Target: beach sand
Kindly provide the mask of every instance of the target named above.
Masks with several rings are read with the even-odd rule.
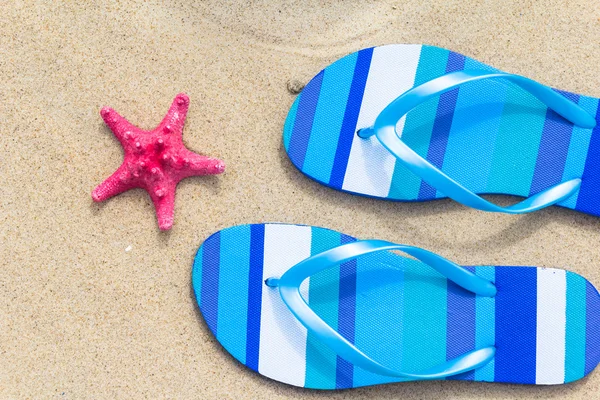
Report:
[[[600,4],[597,0],[527,1],[432,1],[377,2],[255,1],[230,4],[220,1],[191,2],[75,1],[63,2],[5,1],[0,1],[0,294],[0,399],[232,398],[439,399],[596,399],[600,390],[600,371],[569,386],[544,387],[460,382],[415,382],[336,392],[319,392],[294,388],[266,379],[239,364],[216,342],[197,309],[190,281],[192,261],[198,245],[213,231],[236,224],[275,221],[325,226],[362,238],[378,238],[424,247],[463,264],[530,265],[567,268],[600,285],[600,219],[556,207],[524,216],[495,215],[468,209],[448,200],[422,204],[391,203],[340,193],[310,181],[292,166],[282,147],[282,125],[295,96],[286,89],[289,80],[302,84],[339,57],[365,47],[393,43],[422,43],[446,47],[504,70],[575,92],[600,97]],[[121,164],[122,149],[98,114],[101,107],[108,104],[139,127],[151,129],[162,119],[176,93],[185,92],[192,99],[183,138],[189,149],[227,161],[224,175],[186,179],[178,187],[173,231],[160,233],[148,194],[140,190],[128,192],[99,205],[92,202],[90,191]],[[516,199],[494,195],[491,199],[507,205]]]

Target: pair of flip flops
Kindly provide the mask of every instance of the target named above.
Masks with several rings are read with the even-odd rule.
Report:
[[[197,301],[209,328],[225,349],[244,365],[270,378],[296,386],[319,389],[338,389],[412,380],[450,379],[531,384],[559,384],[574,381],[590,373],[600,361],[600,296],[592,284],[576,273],[550,268],[496,266],[463,267],[424,249],[377,240],[361,240],[325,228],[282,224],[259,224],[230,227],[208,237],[197,252],[192,277]],[[600,128],[595,124],[600,117],[599,100],[552,89],[523,77],[507,74],[459,54],[432,46],[392,45],[362,50],[340,59],[315,76],[294,102],[284,126],[284,146],[293,164],[310,178],[341,191],[391,200],[420,201],[449,197],[476,209],[517,214],[534,211],[554,204],[600,216]],[[500,207],[479,196],[489,192],[527,197],[513,206]],[[415,259],[403,257],[393,251],[402,251]]]

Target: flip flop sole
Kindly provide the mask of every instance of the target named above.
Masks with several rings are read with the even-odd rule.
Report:
[[[402,140],[421,156],[472,191],[479,194],[506,194],[528,197],[558,183],[575,178],[582,178],[581,190],[558,205],[600,216],[600,203],[596,200],[600,194],[600,123],[594,130],[575,127],[521,88],[501,81],[486,80],[467,84],[430,100],[411,111],[396,125]],[[394,99],[412,87],[451,72],[475,69],[494,72],[498,70],[463,55],[437,47],[422,45],[388,45],[358,51],[342,58],[324,69],[309,82],[293,104],[284,125],[284,146],[293,164],[307,176],[327,186],[350,193],[396,201],[426,201],[446,196],[413,174],[382,146],[376,138],[362,139],[357,137],[356,130],[371,126],[379,113]],[[600,120],[599,99],[566,92],[557,91],[566,97]]]
[[[496,346],[495,360],[481,368],[452,378],[462,380],[532,384],[559,384],[579,379],[591,372],[600,360],[600,297],[592,284],[577,274],[558,269],[527,267],[487,266],[467,267],[478,275],[495,282],[498,292],[495,298],[481,297],[462,289],[422,263],[390,252],[365,256],[312,276],[302,284],[302,294],[312,309],[325,321],[372,358],[392,368],[408,371],[424,370],[471,350],[488,346]],[[338,232],[318,227],[281,224],[256,224],[231,227],[213,234],[199,248],[194,264],[192,278],[196,298],[207,325],[224,348],[241,363],[266,377],[295,386],[318,389],[338,389],[365,386],[402,381],[361,370],[339,357],[310,334],[294,317],[281,299],[278,290],[265,285],[265,279],[279,276],[303,259],[356,239]]]

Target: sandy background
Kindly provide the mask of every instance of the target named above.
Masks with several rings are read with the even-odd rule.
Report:
[[[287,80],[307,81],[330,62],[360,48],[387,43],[425,43],[449,48],[508,71],[571,91],[600,97],[600,3],[596,0],[529,1],[433,1],[323,3],[314,1],[187,2],[72,1],[62,3],[0,0],[0,399],[230,398],[445,399],[595,399],[600,397],[600,372],[576,383],[557,387],[535,387],[459,382],[405,383],[333,393],[302,390],[276,383],[248,371],[229,356],[211,336],[193,301],[190,278],[193,255],[201,241],[217,229],[240,223],[275,221],[321,225],[363,238],[374,237],[426,247],[460,263],[534,265],[570,268],[600,286],[600,219],[556,207],[526,216],[494,215],[467,209],[448,200],[425,204],[394,204],[339,193],[308,180],[292,166],[281,146],[283,121],[294,98],[286,89]],[[131,191],[100,205],[93,204],[90,191],[121,164],[122,150],[98,114],[100,107],[108,104],[141,128],[152,128],[162,119],[176,93],[184,90],[192,100],[183,139],[190,149],[226,160],[227,172],[220,176],[187,179],[178,186],[174,229],[160,234],[149,198],[143,191]],[[515,199],[494,196],[504,205]]]

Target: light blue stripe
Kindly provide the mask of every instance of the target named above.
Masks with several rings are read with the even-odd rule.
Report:
[[[246,363],[246,340],[248,297],[248,283],[250,252],[250,225],[245,225],[221,231],[219,292],[218,309],[218,321],[219,327],[216,339],[237,359],[242,363]]]
[[[194,261],[192,277],[192,283],[198,306],[201,307],[202,279],[202,269],[203,249],[201,245],[198,250],[195,257]]]
[[[293,130],[297,113],[298,106],[299,100],[298,96],[292,105],[292,106],[289,112],[284,125],[283,139],[284,143],[284,147],[286,151],[288,151],[289,145]]]
[[[328,183],[333,166],[340,132],[344,117],[347,102],[353,78],[358,52],[356,52],[337,61],[324,70],[324,75],[306,154],[302,170],[306,174],[319,181]]]
[[[592,133],[592,129],[585,129],[575,126],[572,134],[562,180],[563,181],[569,180],[575,178],[581,178],[584,170],[589,146]],[[582,108],[594,115],[598,107],[598,99],[591,98],[582,96],[578,103]],[[559,204],[563,206],[574,209],[576,206],[579,192],[578,192]]]
[[[536,164],[539,147],[547,112],[547,107],[531,94],[515,85],[507,86],[506,100],[504,107],[499,129],[497,133],[492,166],[485,191],[489,193],[506,193],[528,197]]]
[[[337,356],[335,352],[325,345],[319,339],[309,332],[307,336],[305,388],[336,389],[336,368]],[[338,326],[339,280],[339,273],[336,268],[332,268],[311,277],[309,281],[309,305],[312,310],[336,331]],[[326,229],[312,227],[311,255],[315,255],[340,245],[340,233]]]
[[[495,302],[494,298],[476,296],[476,331],[475,348],[478,349],[495,345]],[[491,362],[475,371],[475,380],[493,382],[494,380],[494,359]],[[495,280],[495,268],[490,266],[478,266],[476,269],[476,275],[494,282]]]
[[[577,380],[583,377],[585,370],[586,348],[586,281],[583,277],[567,271],[566,278],[567,285],[566,300],[566,335],[565,358],[565,382],[569,382]]]
[[[403,266],[406,262],[416,262],[406,258],[402,258],[390,253],[382,253],[358,259],[357,274],[356,319],[355,346],[369,356],[386,366],[395,369],[401,369],[402,363],[402,332],[404,303]],[[356,368],[354,375],[354,386],[360,386],[396,382],[398,378],[382,376]]]
[[[446,150],[443,166],[443,170],[452,178],[476,193],[480,193],[485,190],[492,163],[495,142],[503,110],[506,93],[506,84],[501,81],[489,81],[471,83],[461,86]],[[490,70],[488,66],[467,57],[464,69]],[[437,192],[438,197],[445,194]]]
[[[404,274],[404,312],[402,330],[403,340],[402,371],[418,371],[446,362],[447,283],[447,279],[423,263],[413,261],[407,264]]]

